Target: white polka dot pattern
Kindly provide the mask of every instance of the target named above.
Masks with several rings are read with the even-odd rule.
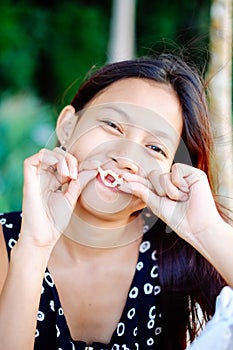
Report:
[[[139,255],[137,263],[135,267],[135,274],[129,291],[128,296],[122,315],[116,328],[108,345],[102,344],[95,342],[89,346],[83,341],[72,339],[67,324],[56,287],[50,272],[46,269],[44,277],[43,285],[41,289],[41,299],[37,317],[37,325],[35,335],[35,350],[93,350],[158,350],[162,348],[161,343],[161,322],[160,299],[161,288],[159,284],[159,269],[157,252],[153,242],[153,233],[150,229],[143,237],[139,250]],[[7,214],[0,214],[0,222],[2,223],[9,256],[11,250],[17,241],[19,235],[21,222],[21,213],[11,213]],[[145,233],[149,228],[144,228]]]

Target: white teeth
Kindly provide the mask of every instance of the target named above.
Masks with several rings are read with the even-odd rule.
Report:
[[[115,172],[110,169],[106,170],[104,170],[100,167],[98,167],[98,170],[102,180],[104,184],[108,187],[114,187],[118,186],[124,182],[124,180],[118,176]],[[110,175],[115,179],[113,182],[109,182],[106,178],[109,174]]]

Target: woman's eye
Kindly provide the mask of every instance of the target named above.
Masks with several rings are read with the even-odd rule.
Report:
[[[105,124],[106,125],[115,130],[121,133],[122,133],[122,131],[118,124],[115,123],[115,122],[107,120],[103,120],[103,121]]]
[[[163,149],[156,145],[148,145],[147,147],[151,149],[151,150],[161,154],[165,157],[167,158],[167,154],[163,151]]]

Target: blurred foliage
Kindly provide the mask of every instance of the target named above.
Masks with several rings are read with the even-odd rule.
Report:
[[[0,101],[0,157],[1,161],[0,184],[0,193],[2,194],[0,198],[0,205],[1,211],[15,210],[19,210],[21,206],[22,189],[23,181],[23,162],[24,158],[29,156],[38,151],[38,149],[47,146],[51,148],[55,143],[53,120],[53,114],[51,108],[47,105],[43,104],[35,95],[21,93],[16,95],[3,95]]]
[[[76,81],[80,82],[93,64],[104,64],[106,57],[106,46],[108,38],[109,14],[106,7],[94,5],[86,5],[81,1],[65,1],[49,2],[43,5],[43,2],[28,1],[14,2],[4,0],[0,4],[0,41],[1,45],[0,64],[0,84],[2,90],[17,91],[23,89],[31,89],[45,99],[53,103],[56,99],[60,99],[67,88]]]
[[[137,30],[137,41],[138,55],[142,55],[155,52],[160,52],[166,50],[182,55],[186,57],[197,65],[201,71],[205,70],[206,60],[208,60],[209,27],[210,19],[210,9],[211,1],[207,0],[185,1],[181,0],[173,1],[168,0],[160,1],[148,1],[138,0],[137,12],[140,14],[137,18],[137,22],[136,26]]]
[[[80,84],[90,69],[94,66],[101,66],[107,59],[110,20],[111,16],[111,0],[59,0],[55,1],[37,0],[32,1],[26,0],[17,1],[4,0],[0,2],[0,128],[1,135],[0,142],[0,154],[1,158],[0,173],[0,211],[16,210],[21,208],[23,160],[41,148],[47,146],[53,131],[56,116],[61,108],[69,102]],[[187,55],[202,68],[208,56],[208,40],[210,0],[185,1],[187,0],[167,1],[137,0],[136,39],[138,55],[143,55],[168,48]]]

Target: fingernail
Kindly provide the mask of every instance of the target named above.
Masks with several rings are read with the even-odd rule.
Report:
[[[64,163],[63,167],[62,172],[63,170],[63,175],[69,177],[70,175],[70,173],[68,168]]]
[[[123,180],[130,181],[135,178],[134,177],[132,174],[128,173],[122,173],[124,174],[120,174],[119,177],[121,177]]]
[[[187,193],[183,193],[179,198],[179,201],[184,202],[188,200],[189,199],[189,195]]]
[[[77,178],[77,174],[78,176],[77,172],[77,168],[75,167],[71,169],[71,175],[72,179],[76,180]]]

